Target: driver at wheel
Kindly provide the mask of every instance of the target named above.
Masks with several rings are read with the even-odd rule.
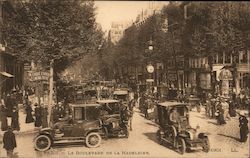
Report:
[[[174,108],[172,112],[170,114],[170,121],[172,124],[173,125],[178,129],[180,129],[180,114],[178,113],[176,108]]]

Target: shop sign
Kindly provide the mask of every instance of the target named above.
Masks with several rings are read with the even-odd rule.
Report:
[[[154,79],[146,79],[146,82],[154,82]]]
[[[50,76],[49,72],[34,72],[32,75],[32,80],[35,81],[41,81],[41,80],[45,81],[49,79],[49,74]]]

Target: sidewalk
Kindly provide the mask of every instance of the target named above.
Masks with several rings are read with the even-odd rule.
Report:
[[[34,126],[34,122],[30,123],[25,123],[26,118],[26,114],[25,114],[23,109],[22,108],[19,112],[19,117],[20,131],[14,131],[14,133],[18,135],[21,134],[29,134],[38,132],[40,128],[38,128]]]

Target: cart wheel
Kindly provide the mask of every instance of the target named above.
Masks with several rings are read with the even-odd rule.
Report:
[[[34,141],[35,142],[34,145],[35,149],[39,151],[44,151],[48,150],[51,146],[52,142],[50,138],[48,137],[50,136],[44,135],[40,135],[36,137]]]
[[[203,151],[207,153],[208,151],[209,153],[210,147],[210,143],[208,138],[206,137],[202,140],[204,141],[203,146]]]
[[[178,151],[180,154],[184,154],[186,150],[186,146],[185,141],[183,138],[181,138],[177,139],[178,143],[177,141],[177,147]]]
[[[100,146],[101,142],[101,138],[100,134],[93,132],[91,133],[89,133],[86,138],[86,146],[90,148],[95,148],[99,146]]]
[[[162,131],[158,130],[156,134],[157,141],[158,141],[161,146],[163,144],[162,137],[161,133],[160,132]]]

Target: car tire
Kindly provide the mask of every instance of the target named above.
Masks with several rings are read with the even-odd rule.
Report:
[[[178,138],[177,141],[178,141],[177,144],[177,149],[179,153],[183,155],[184,154],[186,150],[186,146],[185,141],[183,138]]]
[[[159,144],[162,145],[163,143],[162,139],[161,130],[158,130],[156,134],[156,137]]]
[[[35,138],[34,142],[34,146],[36,150],[41,151],[45,151],[49,149],[50,149],[50,148],[52,144],[52,142],[49,136],[47,135],[39,135]]]
[[[125,130],[125,137],[128,138],[129,138],[129,131],[127,127]]]
[[[204,143],[203,141],[203,149],[202,150],[207,153],[210,151],[210,143],[208,138],[207,137],[203,138]]]
[[[95,132],[92,132],[88,134],[86,138],[86,146],[90,148],[95,148],[99,146],[100,146],[102,138],[101,138],[100,134]]]

